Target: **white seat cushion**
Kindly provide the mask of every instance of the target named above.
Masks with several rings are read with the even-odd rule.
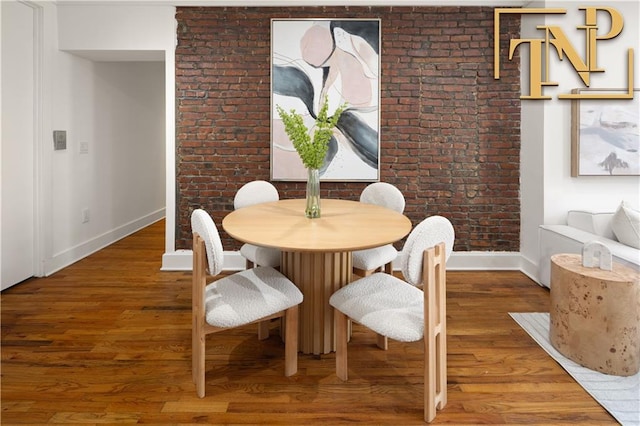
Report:
[[[303,296],[299,289],[281,273],[270,267],[258,267],[236,273],[230,276],[222,278],[208,285],[205,292],[205,317],[208,324],[217,327],[229,328],[247,324],[299,304],[303,301]]]
[[[276,268],[280,266],[281,251],[278,249],[267,247],[258,246],[250,244],[244,244],[240,250],[241,255],[256,265],[263,266],[268,266]]]
[[[343,287],[332,295],[329,301],[331,305],[352,319],[377,333],[398,341],[407,342],[417,341],[423,338],[424,328],[424,294],[421,290],[391,275],[383,273],[376,273],[370,276],[359,279]]]
[[[395,260],[398,255],[398,251],[390,244],[370,249],[355,251],[352,254],[352,264],[354,268],[365,270],[372,270]]]

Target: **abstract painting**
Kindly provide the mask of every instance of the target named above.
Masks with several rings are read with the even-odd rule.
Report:
[[[639,135],[640,115],[640,89],[634,89],[634,99],[588,99],[574,100],[572,104],[572,154],[571,175],[574,177],[582,175],[601,175],[605,176],[626,175],[640,175],[640,139]],[[613,93],[618,89],[598,89],[604,93]],[[592,92],[597,89],[574,89],[574,94],[587,90]]]
[[[340,117],[330,142],[324,165],[320,171],[320,179],[326,181],[375,181],[379,179],[380,68],[380,20],[330,19],[271,19],[271,180],[303,181],[307,179],[307,172],[284,130],[284,126],[276,110],[276,105],[287,111],[293,110],[302,115],[311,133],[317,113],[327,97],[329,101],[329,116],[340,105],[346,103],[347,107]]]

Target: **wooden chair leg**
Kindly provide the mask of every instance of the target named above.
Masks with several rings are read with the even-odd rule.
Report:
[[[376,343],[377,347],[383,350],[388,350],[388,338],[385,336],[378,334],[377,335],[377,339]],[[382,272],[383,271],[388,274],[392,274],[392,263],[390,262],[379,268],[378,270]]]
[[[443,323],[439,321],[438,325],[433,328],[429,333],[429,339],[425,341],[425,350],[424,395],[424,421],[431,422],[436,416],[436,411],[444,408],[447,402],[446,341],[446,333],[443,333]]]
[[[424,290],[425,306],[424,353],[424,420],[429,423],[436,417],[436,410],[442,410],[447,402],[446,317],[446,284],[445,269],[446,261],[444,243],[425,251],[423,276],[425,280]]]
[[[447,352],[446,345],[446,332],[444,332],[441,325],[441,329],[436,338],[436,352],[437,356],[436,367],[437,371],[436,376],[436,391],[438,395],[438,399],[436,407],[437,409],[441,410],[447,405],[447,361],[446,357]]]
[[[270,320],[266,320],[258,323],[258,340],[264,340],[269,338],[270,330],[269,331],[270,324]]]
[[[444,244],[436,248],[440,260],[436,269],[437,300],[436,302],[438,306],[437,311],[438,315],[437,334],[435,337],[435,348],[437,360],[436,363],[436,381],[437,403],[436,408],[442,410],[447,403],[447,344],[446,339],[447,335],[446,316],[446,260],[444,252]]]
[[[379,334],[377,334],[377,339],[376,343],[377,347],[383,350],[388,350],[388,339],[386,336]]]
[[[433,339],[432,330],[425,330],[424,364],[424,419],[426,422],[430,422],[436,417],[436,405],[435,401],[436,395],[436,362],[435,345]]]
[[[335,308],[334,313],[336,328],[336,373],[339,378],[344,381],[348,380],[347,350],[348,340],[348,317]]]
[[[202,330],[201,326],[196,326],[196,330],[193,334],[193,343],[192,341],[193,351],[192,355],[193,361],[193,371],[194,381],[196,385],[196,390],[198,397],[203,398],[205,395],[205,340],[206,336]]]
[[[197,356],[197,348],[198,348],[197,344],[196,315],[192,314],[192,345],[192,379],[194,384],[197,383],[197,367],[198,363]]]
[[[193,262],[192,285],[192,377],[196,387],[197,394],[201,399],[205,394],[205,340],[206,336],[204,322],[204,295],[206,284],[206,263],[205,246],[204,242],[200,236],[194,233],[193,244]]]
[[[285,376],[289,377],[297,373],[298,349],[298,307],[297,305],[290,308],[285,311]]]

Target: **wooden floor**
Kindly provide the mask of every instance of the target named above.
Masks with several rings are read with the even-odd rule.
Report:
[[[376,349],[374,335],[356,325],[349,349],[349,382],[342,382],[334,375],[334,355],[299,357],[299,373],[289,379],[283,376],[283,346],[275,331],[267,341],[258,342],[254,326],[209,336],[207,350],[206,398],[197,399],[190,371],[190,273],[159,271],[164,245],[164,222],[159,222],[47,278],[29,280],[1,293],[2,346],[1,421],[3,425],[58,423],[95,424],[145,423],[152,424],[336,424],[345,423],[410,425],[422,423],[422,345],[391,342],[387,352]],[[448,272],[448,405],[436,417],[434,424],[617,424],[611,416],[591,397],[508,316],[508,312],[548,312],[549,293],[519,272]]]

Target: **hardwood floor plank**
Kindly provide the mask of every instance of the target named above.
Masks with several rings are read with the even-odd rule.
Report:
[[[206,365],[206,398],[197,398],[191,378],[191,349],[190,272],[160,272],[164,243],[164,224],[163,220],[47,278],[31,279],[1,293],[1,401],[3,425],[68,423],[89,424],[147,423],[152,424],[361,424],[422,425],[422,344],[390,341],[388,352],[376,348],[376,335],[356,324],[349,347],[349,382],[343,382],[335,376],[335,355],[300,355],[298,375],[284,378],[284,350],[276,322],[271,322],[271,337],[259,342],[255,325],[212,335],[207,340]],[[448,404],[436,417],[434,424],[616,424],[615,420],[509,317],[508,312],[549,312],[549,293],[518,271],[481,272],[449,272],[447,290]]]

